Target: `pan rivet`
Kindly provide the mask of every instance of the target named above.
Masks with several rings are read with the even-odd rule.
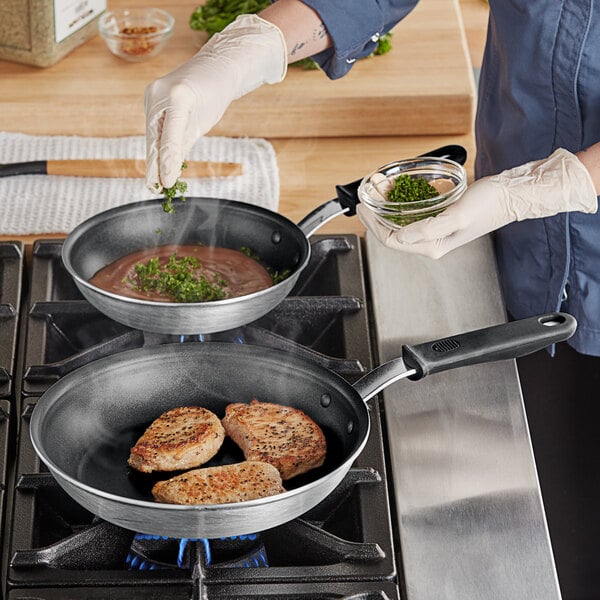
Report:
[[[325,408],[329,406],[331,402],[331,396],[328,394],[326,393],[321,396],[320,404]]]
[[[279,231],[274,231],[271,236],[271,241],[276,244],[280,243],[281,239],[281,232]]]
[[[354,422],[350,421],[347,425],[347,433],[350,434],[353,432],[354,426]]]

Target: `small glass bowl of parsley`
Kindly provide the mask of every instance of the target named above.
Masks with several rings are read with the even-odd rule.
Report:
[[[433,157],[419,157],[392,162],[385,165],[366,176],[359,185],[358,194],[361,202],[371,210],[382,224],[393,229],[399,228],[420,220],[439,214],[458,199],[467,188],[467,175],[463,166],[449,159]]]

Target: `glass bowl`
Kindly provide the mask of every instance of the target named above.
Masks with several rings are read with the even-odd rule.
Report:
[[[130,8],[106,11],[101,17],[98,24],[100,34],[105,41],[109,50],[115,55],[125,60],[133,62],[140,62],[153,57],[160,53],[171,36],[173,32],[175,20],[168,12],[157,8]]]
[[[458,199],[467,188],[467,175],[463,166],[449,159],[425,156],[402,160],[387,164],[372,172],[363,179],[358,190],[359,200],[374,213],[380,223],[389,228],[396,229],[417,221],[439,214]],[[388,198],[389,191],[393,188],[396,181],[402,175],[407,175],[414,179],[423,178],[440,193],[425,200],[393,201]]]

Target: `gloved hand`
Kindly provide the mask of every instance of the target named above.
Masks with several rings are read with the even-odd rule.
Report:
[[[548,158],[528,163],[475,181],[454,204],[438,215],[408,225],[398,230],[393,230],[382,225],[368,208],[359,203],[357,213],[361,221],[384,245],[397,250],[426,256],[437,259],[454,249],[514,221],[551,216],[561,212],[578,211],[595,214],[597,207],[597,194],[589,172],[575,155],[563,149],[558,149]]]
[[[256,15],[241,15],[221,32],[213,35],[203,47],[192,58],[175,70],[150,84],[145,90],[146,136],[146,186],[155,192],[173,186],[181,172],[181,167],[189,150],[200,136],[208,132],[220,119],[231,102],[265,83],[278,83],[285,77],[287,66],[287,51],[284,38],[278,27]]]

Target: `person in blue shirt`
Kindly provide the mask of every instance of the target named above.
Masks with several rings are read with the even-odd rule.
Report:
[[[592,0],[565,0],[559,4],[550,0],[492,2],[487,43],[481,73],[476,124],[477,155],[475,173],[477,181],[456,205],[439,216],[393,233],[381,227],[369,212],[358,206],[359,217],[386,246],[437,258],[479,236],[495,231],[497,257],[507,309],[516,318],[562,309],[571,313],[578,321],[578,330],[568,343],[580,352],[600,357],[600,273],[594,266],[600,262],[600,243],[596,242],[600,219],[597,209],[597,191],[600,187],[600,16],[592,14]],[[147,121],[147,186],[154,190],[174,185],[189,147],[216,124],[232,101],[259,86],[277,83],[285,77],[288,62],[312,56],[330,78],[343,77],[356,60],[371,54],[379,37],[399,22],[417,4],[416,0],[278,0],[258,15],[242,15],[222,32],[213,36],[191,60],[148,86],[145,98]]]
[[[492,233],[506,308],[513,319],[558,310],[572,313],[578,321],[577,333],[565,344],[558,344],[555,357],[542,351],[517,362],[564,600],[597,598],[600,585],[597,555],[600,453],[596,444],[600,407],[600,213],[597,208],[600,185],[600,10],[594,11],[594,0],[491,0],[488,32],[479,85],[475,130],[477,151],[474,181],[456,204],[437,216],[391,232],[359,205],[357,211],[364,224],[382,243],[401,252],[415,253],[436,259],[482,235]],[[208,41],[192,59],[149,85],[145,95],[147,143],[147,186],[154,190],[174,185],[189,149],[199,137],[209,132],[234,100],[264,84],[275,84],[284,79],[288,63],[312,56],[331,80],[346,75],[356,60],[372,53],[378,38],[400,22],[415,6],[418,0],[278,0],[258,15],[244,15]]]

